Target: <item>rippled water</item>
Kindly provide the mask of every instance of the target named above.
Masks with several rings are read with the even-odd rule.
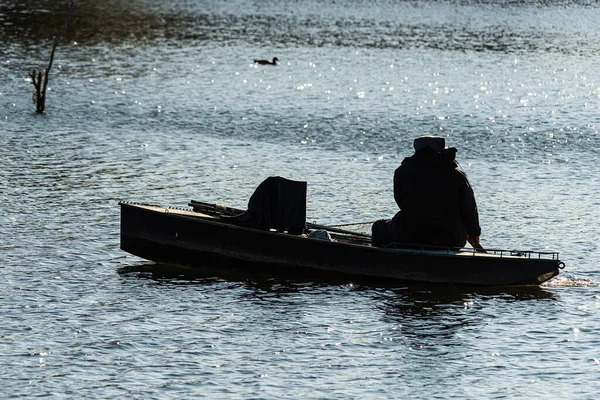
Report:
[[[46,66],[53,36],[59,31],[67,5],[48,1],[0,1],[0,214],[0,375],[4,397],[142,398],[595,398],[598,391],[600,280],[597,239],[600,235],[600,183],[597,162],[600,116],[600,9],[594,1],[529,1],[197,1],[79,1],[66,36],[57,49],[45,116],[35,115],[27,71]],[[151,264],[119,250],[119,199],[185,207],[190,198],[244,207],[254,188],[270,174],[308,181],[308,219],[330,224],[370,221],[395,213],[391,175],[403,157],[410,154],[412,139],[423,134],[440,134],[459,149],[459,161],[473,182],[480,208],[483,246],[559,251],[567,267],[558,278],[539,288],[505,289],[358,286],[345,282],[309,282],[266,276],[241,276],[212,269],[192,270]],[[252,58],[280,58],[278,67],[254,67]]]

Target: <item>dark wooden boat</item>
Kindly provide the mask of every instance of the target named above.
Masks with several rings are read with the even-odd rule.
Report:
[[[305,272],[332,275],[354,279],[364,278],[386,281],[400,281],[460,285],[501,286],[516,285],[538,285],[557,275],[564,265],[556,252],[489,250],[485,253],[467,249],[460,250],[420,248],[371,248],[369,235],[308,223],[303,234],[253,228],[237,224],[231,217],[244,211],[217,205],[192,201],[190,210],[121,202],[121,249],[142,258],[152,261],[197,266],[217,262],[225,267],[234,266],[237,271],[247,269],[249,273],[260,266],[283,274]],[[310,237],[306,234],[325,233],[321,238]]]

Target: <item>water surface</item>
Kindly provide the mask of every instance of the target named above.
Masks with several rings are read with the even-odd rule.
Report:
[[[0,311],[4,318],[0,335],[0,375],[6,397],[177,398],[595,398],[600,361],[597,317],[600,301],[597,239],[600,235],[598,164],[600,11],[595,2],[531,1],[196,1],[112,0],[100,3],[79,1],[65,38],[58,47],[44,116],[35,115],[27,71],[46,66],[53,36],[59,31],[67,5],[48,1],[0,2],[0,164]],[[453,146],[476,191],[483,229],[482,244],[488,247],[560,251],[567,267],[558,278],[539,288],[506,289],[373,286],[221,273],[210,268],[201,272],[154,265],[119,250],[119,199],[185,207],[190,198],[244,208],[255,186],[272,174],[308,181],[308,219],[327,224],[372,221],[395,213],[391,176],[403,157],[411,154],[412,139],[422,134],[441,134]],[[258,67],[253,58],[280,58],[278,67]]]

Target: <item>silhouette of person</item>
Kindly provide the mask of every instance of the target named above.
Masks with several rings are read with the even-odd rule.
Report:
[[[481,231],[477,206],[474,193],[465,173],[460,169],[455,159],[457,151],[454,147],[445,148],[445,138],[435,136],[423,136],[414,140],[415,154],[404,159],[394,173],[394,198],[400,210],[392,219],[376,221],[372,227],[372,246],[385,247],[396,242],[398,246],[407,245],[433,246],[458,249],[464,247],[467,241],[477,250],[484,251],[479,242]]]

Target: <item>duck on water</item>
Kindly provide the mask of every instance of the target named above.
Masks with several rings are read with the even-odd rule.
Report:
[[[275,57],[271,59],[255,59],[253,60],[255,64],[264,65],[278,65],[279,59],[276,57]]]

